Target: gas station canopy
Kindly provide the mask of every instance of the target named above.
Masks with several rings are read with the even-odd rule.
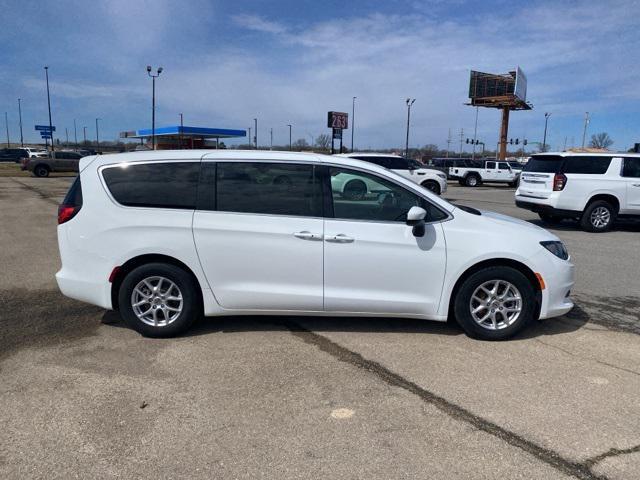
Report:
[[[238,138],[247,136],[247,131],[242,129],[229,129],[183,126],[177,125],[175,126],[159,127],[155,129],[156,142],[159,148],[175,148],[176,144],[188,148],[200,148],[208,145],[208,140],[213,140],[216,147],[219,140],[225,138]],[[132,131],[120,132],[120,138],[134,138],[142,140],[149,139],[153,136],[152,129],[149,128]]]

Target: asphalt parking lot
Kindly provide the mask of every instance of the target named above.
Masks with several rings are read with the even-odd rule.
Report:
[[[169,340],[145,339],[122,325],[117,314],[65,298],[58,292],[53,275],[59,266],[56,238],[56,209],[72,178],[6,178],[0,178],[0,400],[0,478],[511,478],[534,479],[567,478],[640,479],[640,225],[622,224],[613,232],[597,235],[581,232],[571,222],[552,229],[566,243],[577,267],[576,308],[563,318],[538,322],[512,341],[495,343],[470,340],[454,325],[409,320],[234,317],[202,320],[187,336]],[[484,187],[469,189],[452,184],[445,196],[455,202],[504,213],[538,223],[536,215],[513,206],[513,189]]]

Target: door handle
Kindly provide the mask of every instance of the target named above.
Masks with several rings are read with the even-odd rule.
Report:
[[[344,234],[336,234],[338,235],[329,236],[325,236],[325,240],[329,242],[338,243],[350,243],[354,242],[354,238],[348,236]]]
[[[323,236],[319,234],[315,234],[308,231],[302,231],[300,232],[295,232],[293,235],[297,238],[305,240],[321,240]]]

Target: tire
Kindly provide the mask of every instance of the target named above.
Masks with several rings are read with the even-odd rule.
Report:
[[[524,328],[534,317],[537,308],[534,288],[529,280],[520,272],[512,267],[502,266],[496,266],[483,269],[473,274],[466,279],[459,288],[454,299],[454,310],[455,318],[466,334],[473,338],[485,340],[503,340],[511,337]],[[498,288],[495,296],[490,296],[481,286],[491,291],[498,282]],[[503,294],[508,298],[514,298],[519,297],[520,300],[499,300]],[[472,308],[478,309],[483,306],[473,317]],[[507,310],[520,307],[519,312]],[[485,304],[493,299],[493,303]],[[496,319],[494,324],[492,317]],[[495,307],[492,311],[491,306]]]
[[[118,301],[119,309],[123,319],[130,327],[146,337],[173,337],[187,330],[198,317],[202,315],[202,303],[200,291],[195,279],[188,273],[181,268],[174,265],[161,263],[150,263],[138,267],[127,274],[120,287]],[[165,297],[157,296],[150,288],[160,286],[159,293]],[[144,303],[138,307],[138,314],[133,310],[137,309],[133,304],[138,301]],[[154,298],[146,302],[150,293]],[[157,319],[156,325],[152,325],[153,318]],[[146,321],[137,316],[140,314]],[[181,301],[174,300],[181,297]],[[176,286],[177,290],[170,285]]]
[[[465,186],[465,180],[463,179],[459,179],[458,181],[459,185],[464,186]]]
[[[479,186],[481,185],[481,181],[480,177],[476,174],[470,174],[465,177],[465,186],[470,187],[474,187]]]
[[[428,190],[437,195],[440,195],[441,191],[441,189],[439,183],[435,181],[431,180],[424,181],[421,185]]]
[[[35,176],[41,178],[48,177],[50,172],[50,168],[45,165],[38,165],[34,168],[33,172]]]
[[[347,182],[343,190],[343,196],[348,199],[353,200],[363,200],[367,192],[367,187],[364,181],[358,179],[354,179]]]
[[[612,204],[604,200],[597,200],[588,204],[581,217],[580,224],[583,229],[590,232],[599,233],[608,231],[612,228],[617,216],[617,210]]]
[[[561,223],[563,219],[563,217],[555,215],[548,213],[544,213],[540,212],[538,214],[541,220],[545,223],[551,225],[557,225]]]

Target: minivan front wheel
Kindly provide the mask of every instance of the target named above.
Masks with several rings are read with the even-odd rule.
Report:
[[[525,327],[534,316],[536,309],[536,300],[534,288],[529,280],[520,272],[513,268],[505,266],[497,266],[483,269],[473,274],[464,280],[457,292],[454,302],[454,311],[456,319],[465,332],[472,337],[485,340],[501,340],[509,338]]]
[[[201,310],[197,286],[191,275],[175,265],[159,263],[150,263],[136,268],[125,277],[121,285],[119,293],[119,305],[122,317],[129,326],[143,335],[150,337],[171,337],[183,332],[189,328]]]

